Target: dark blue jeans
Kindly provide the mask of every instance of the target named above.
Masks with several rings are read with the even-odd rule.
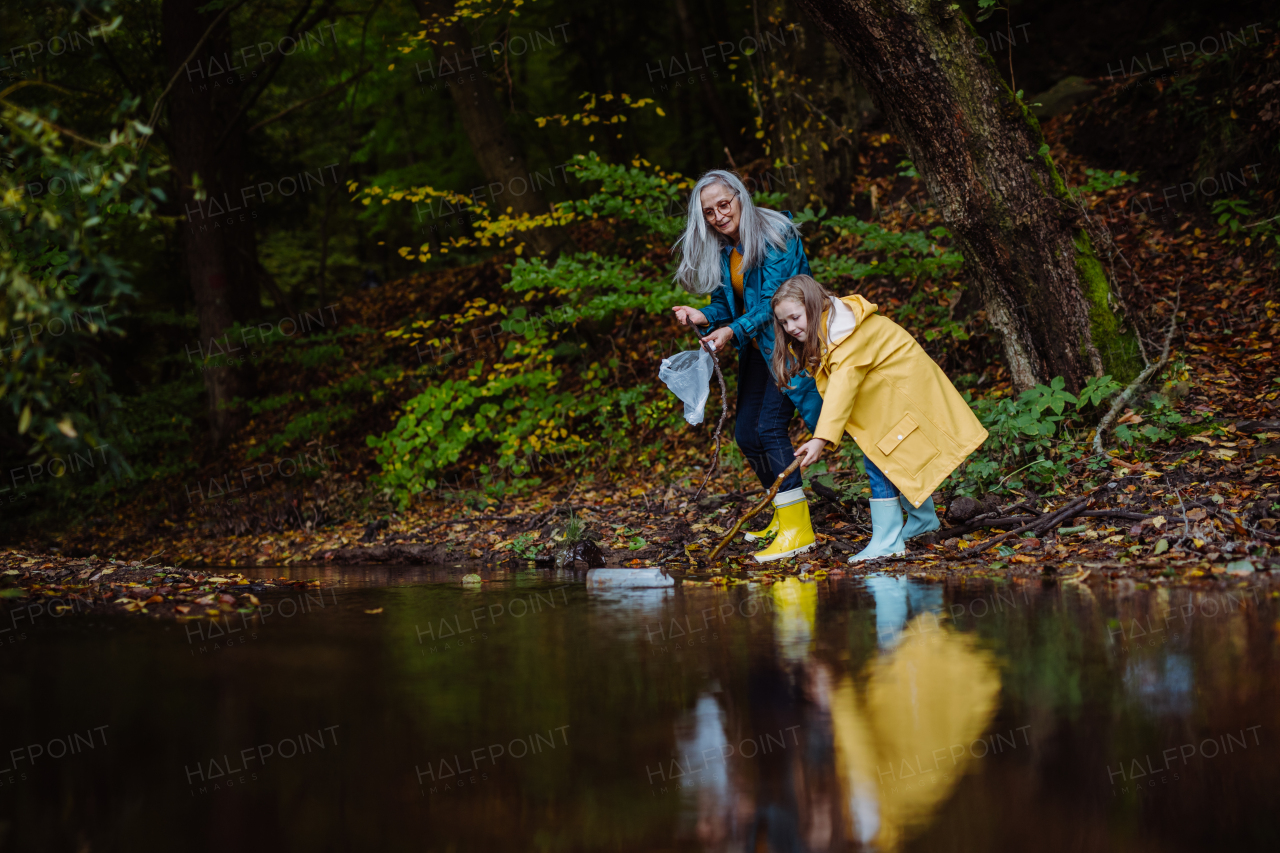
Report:
[[[871,497],[875,499],[887,499],[897,497],[902,493],[879,469],[864,453],[863,459],[865,468],[870,481]]]
[[[763,356],[754,346],[749,344],[739,353],[738,400],[735,418],[735,440],[765,488],[771,487],[777,476],[796,459],[788,433],[788,425],[795,412],[795,404],[777,388]],[[781,484],[779,492],[801,487],[801,476],[798,469]]]

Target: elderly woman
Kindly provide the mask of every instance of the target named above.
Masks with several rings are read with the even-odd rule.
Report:
[[[741,180],[731,172],[712,169],[692,189],[686,229],[674,247],[681,255],[676,278],[686,291],[711,297],[711,304],[700,310],[686,305],[672,308],[679,324],[706,327],[702,341],[717,351],[732,342],[740,354],[735,440],[766,489],[795,458],[787,427],[797,408],[811,430],[816,423],[823,403],[810,376],[796,377],[784,392],[778,389],[771,372],[774,332],[770,299],[780,285],[793,276],[810,272],[798,229],[790,220],[790,214],[756,207]],[[775,514],[767,528],[746,534],[749,541],[774,536],[772,544],[753,556],[759,562],[778,561],[813,548],[815,539],[799,472],[793,472],[781,485],[774,500]]]

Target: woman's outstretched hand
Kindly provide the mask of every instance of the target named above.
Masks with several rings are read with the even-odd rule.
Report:
[[[795,456],[801,458],[801,468],[807,467],[818,461],[827,446],[826,440],[819,438],[815,438],[803,444],[796,452]]]
[[[704,314],[700,310],[687,306],[675,306],[673,309],[676,319],[681,325],[706,325],[708,321]]]
[[[701,338],[702,342],[708,345],[713,351],[719,351],[729,344],[734,339],[734,333],[732,329],[728,327],[722,327]]]

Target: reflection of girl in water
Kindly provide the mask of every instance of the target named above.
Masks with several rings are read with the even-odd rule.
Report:
[[[992,657],[963,635],[941,625],[935,613],[926,612],[891,627],[884,648],[857,679],[815,656],[814,632],[818,610],[818,584],[791,579],[769,588],[775,642],[751,647],[750,659],[719,675],[726,685],[746,675],[747,707],[735,708],[730,697],[742,695],[741,687],[702,695],[677,734],[681,756],[710,756],[689,775],[696,780],[686,794],[696,815],[696,836],[705,849],[723,851],[787,851],[836,849],[852,843],[895,851],[950,795],[973,755],[965,747],[981,736],[995,713],[999,682]],[[895,585],[874,590],[877,614],[908,611],[891,607],[893,594],[907,595]],[[764,742],[769,734],[786,745],[747,753],[744,741]]]
[[[921,826],[952,792],[972,755],[966,747],[984,732],[995,714],[1000,683],[991,654],[978,648],[972,638],[942,626],[932,614],[922,614],[908,624],[895,651],[879,656],[870,666],[865,690],[860,697],[850,676],[842,676],[831,696],[831,713],[836,753],[836,770],[845,807],[844,821],[852,838],[884,850],[901,849],[913,826]]]

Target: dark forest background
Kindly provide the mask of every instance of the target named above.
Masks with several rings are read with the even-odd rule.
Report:
[[[3,259],[5,397],[0,416],[4,524],[19,536],[135,520],[153,530],[195,515],[219,477],[313,510],[312,521],[406,507],[459,483],[466,498],[488,507],[564,468],[668,478],[689,473],[679,414],[655,378],[658,357],[688,347],[664,311],[679,300],[669,282],[669,246],[682,221],[684,186],[709,168],[734,168],[754,181],[760,202],[812,216],[810,252],[845,289],[877,289],[974,399],[1017,400],[997,346],[927,191],[872,98],[806,13],[790,2],[667,0],[647,3],[354,0],[9,2],[0,27],[0,114],[5,176]],[[1264,95],[1277,78],[1274,5],[1264,2],[961,2],[994,69],[1040,117],[1067,180],[1101,212],[1121,205],[1116,191],[1147,191],[1239,173],[1244,180],[1186,196],[1179,208],[1265,277],[1273,273],[1275,245],[1269,225],[1245,237],[1236,230],[1276,215],[1277,120]],[[1043,463],[1014,483],[1052,484],[1063,452],[1023,430],[1016,452]],[[985,491],[1009,460],[993,455],[956,487]],[[1161,70],[1162,50],[1190,41],[1197,49]],[[1152,206],[1126,195],[1125,223]],[[518,217],[543,217],[545,227],[520,232]],[[307,475],[281,475],[289,459]]]

